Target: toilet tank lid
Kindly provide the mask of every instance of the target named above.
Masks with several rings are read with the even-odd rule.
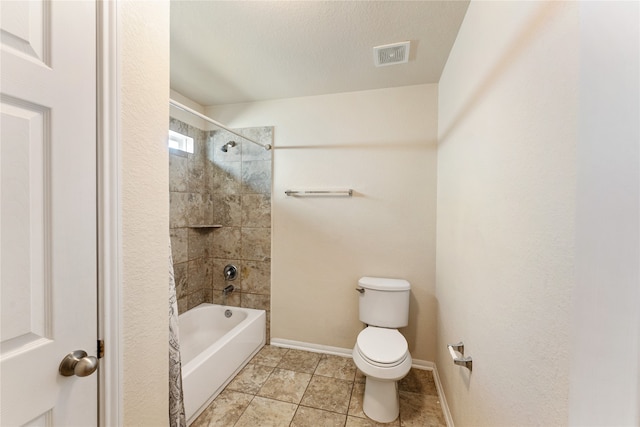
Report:
[[[406,280],[403,279],[387,278],[367,277],[363,277],[359,279],[359,285],[364,288],[376,290],[391,291],[403,291],[410,290],[410,283]]]

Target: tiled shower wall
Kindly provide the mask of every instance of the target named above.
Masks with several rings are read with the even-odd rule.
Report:
[[[222,290],[229,282],[235,286],[236,291],[227,296],[226,305],[265,309],[269,320],[270,314],[271,168],[271,152],[224,131],[203,131],[172,118],[170,122],[170,129],[195,138],[195,153],[189,154],[170,148],[170,231],[178,300],[178,311],[182,313],[203,302],[222,303]],[[272,127],[240,129],[241,133],[262,143],[272,144]],[[223,269],[226,264],[235,264],[239,271],[238,279],[225,283]],[[232,139],[238,144],[224,152],[220,148]],[[219,225],[219,228],[190,228],[199,225]]]
[[[209,191],[211,178],[205,172],[206,132],[171,118],[169,129],[194,138],[194,153],[190,154],[169,148],[170,232],[178,301],[178,309],[180,314],[212,297],[205,292],[210,291],[212,279],[212,229],[207,230],[193,229],[188,227],[204,223],[205,217],[210,224],[212,217],[212,199]]]

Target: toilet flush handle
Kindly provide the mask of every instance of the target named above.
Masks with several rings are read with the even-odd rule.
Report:
[[[364,294],[365,290],[364,288],[356,288],[354,289],[360,293],[360,294]]]

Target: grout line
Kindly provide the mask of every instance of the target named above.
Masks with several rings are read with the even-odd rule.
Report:
[[[351,402],[354,396],[355,388],[355,372],[354,374],[354,380],[352,383],[351,394],[350,392],[349,401],[347,407],[347,411],[345,419],[345,427],[348,420],[351,404]]]
[[[234,423],[234,427],[235,426],[244,414],[250,405],[253,401],[255,397],[253,394],[251,399],[238,418]],[[245,393],[248,394],[250,393]],[[226,387],[225,388],[226,390]],[[214,400],[215,402],[215,399]],[[213,405],[213,402],[212,403]]]
[[[292,425],[294,418],[295,420],[295,417],[300,407],[300,405],[297,405],[292,418],[289,424],[289,427],[291,427],[291,423]]]

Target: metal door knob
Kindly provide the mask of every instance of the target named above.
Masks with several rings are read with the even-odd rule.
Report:
[[[59,373],[64,376],[71,376],[75,375],[80,377],[84,377],[90,375],[95,372],[98,366],[98,359],[93,356],[88,356],[86,352],[82,350],[77,350],[65,356],[62,361],[59,367]]]

